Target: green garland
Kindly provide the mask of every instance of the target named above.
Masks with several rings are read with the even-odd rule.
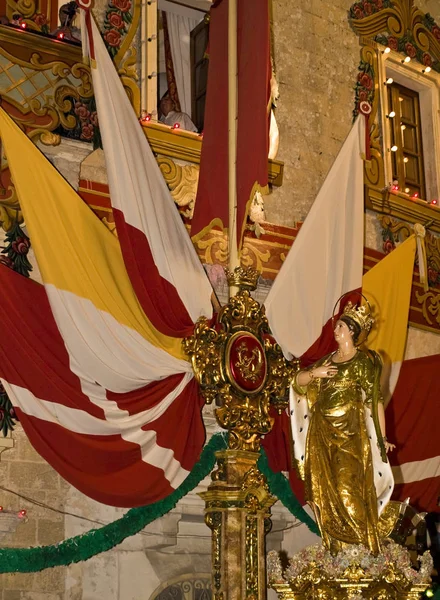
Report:
[[[215,452],[227,448],[227,434],[220,433],[213,436],[203,450],[199,461],[185,480],[172,494],[162,500],[147,506],[129,510],[122,518],[102,527],[68,539],[58,544],[31,548],[0,548],[0,573],[21,572],[36,572],[55,566],[64,566],[89,559],[95,555],[109,550],[121,543],[125,538],[135,535],[151,522],[164,515],[174,508],[179,500],[195,488],[212,470],[215,464]],[[311,531],[318,533],[316,525],[302,507],[292,493],[288,482],[282,474],[272,472],[263,449],[257,465],[266,477],[271,493],[277,497],[293,515],[305,523]]]
[[[292,514],[301,521],[306,524],[310,531],[320,536],[319,530],[316,524],[313,520],[303,508],[292,492],[289,482],[282,473],[276,473],[271,470],[269,466],[267,456],[263,448],[257,464],[260,471],[266,477],[270,491],[273,495],[277,497],[288,510]]]

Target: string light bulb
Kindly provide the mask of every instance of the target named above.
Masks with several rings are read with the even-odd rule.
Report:
[[[23,29],[26,29],[27,26],[25,22],[21,22],[23,23],[20,23],[20,27]]]
[[[410,188],[406,187],[405,189],[405,193],[408,194],[410,192]]]
[[[403,132],[406,128],[406,125],[402,124],[401,125],[401,129]]]
[[[21,509],[18,513],[17,516],[20,518],[24,518],[26,516],[27,512],[25,509]]]
[[[62,39],[61,40],[64,38],[64,34],[63,32],[59,32],[57,35],[58,39]]]
[[[179,129],[180,129],[180,125],[177,121],[176,124],[175,122],[172,128],[176,130]]]
[[[387,116],[386,114],[387,118],[394,118],[396,114],[395,111],[391,111]]]
[[[392,152],[396,152],[398,149],[397,145],[393,145],[390,149]]]
[[[405,59],[401,60],[402,63],[409,63],[411,61],[411,57],[407,56],[406,55]]]
[[[383,51],[382,49],[382,54],[386,54],[390,53],[391,50],[390,47],[386,47]]]
[[[416,192],[410,197],[416,199],[420,198],[419,197],[419,194]]]
[[[432,71],[430,70],[432,70],[430,66],[426,66],[425,69],[422,70],[422,73],[428,73]]]
[[[409,162],[409,158],[408,157],[404,157],[403,161],[404,163],[408,163]]]
[[[430,203],[431,205],[438,206],[438,200],[436,199],[432,199]]]
[[[387,79],[384,84],[387,85],[388,85],[392,84],[394,80],[392,79],[394,78],[391,77],[387,78]]]

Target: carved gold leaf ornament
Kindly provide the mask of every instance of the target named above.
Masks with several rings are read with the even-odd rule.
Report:
[[[280,348],[269,334],[269,328],[264,309],[250,294],[250,289],[255,289],[257,272],[252,269],[237,268],[228,278],[229,284],[239,284],[240,291],[221,309],[213,326],[204,318],[197,321],[193,335],[183,340],[183,349],[190,358],[202,394],[207,402],[217,401],[218,407],[215,412],[219,424],[229,431],[229,448],[236,450],[259,450],[260,438],[271,430],[274,421],[269,412],[272,404],[280,411],[287,406],[287,392],[289,384],[298,367],[297,362],[287,363]]]
[[[210,264],[217,264],[226,265],[229,253],[227,238],[222,232],[217,230],[212,230],[209,238],[198,240],[196,244],[197,249],[201,251],[201,259],[203,263]]]
[[[366,206],[376,212],[394,215],[413,223],[419,222],[423,224],[428,220],[433,219],[432,231],[440,232],[440,211],[423,201],[414,201],[401,192],[391,193],[388,188],[389,180],[385,181],[385,173],[388,149],[384,147],[384,115],[380,113],[383,109],[385,89],[381,80],[385,71],[385,63],[382,59],[383,45],[390,46],[394,52],[399,52],[403,58],[407,52],[414,61],[418,61],[422,65],[429,65],[432,71],[440,72],[440,40],[436,38],[438,26],[430,16],[425,14],[415,6],[413,0],[384,0],[379,3],[372,0],[356,1],[350,9],[350,24],[359,37],[361,45],[361,64],[369,65],[373,74],[373,91],[372,110],[369,116],[368,124],[370,135],[371,158],[364,163]],[[407,68],[420,71],[420,67],[414,65]],[[355,114],[359,108],[356,101]],[[372,92],[365,89],[363,94]]]
[[[13,14],[18,13],[24,17],[29,18],[33,16],[37,11],[37,6],[35,0],[18,0],[17,2],[13,0],[6,0],[6,15],[10,20]]]
[[[245,380],[249,380],[253,382],[257,381],[259,378],[263,369],[263,356],[259,348],[254,348],[251,352],[251,357],[248,353],[248,348],[244,342],[237,348],[238,359],[234,366],[235,366]]]
[[[180,165],[176,163],[171,158],[160,156],[156,159],[174,200],[179,207],[183,207],[187,206],[188,210],[183,213],[185,217],[192,218],[193,211],[196,197],[199,175],[199,165]]]
[[[424,293],[420,293],[416,290],[416,298],[419,304],[422,305],[422,313],[425,319],[429,325],[433,325],[436,323],[440,328],[440,293],[431,291]]]

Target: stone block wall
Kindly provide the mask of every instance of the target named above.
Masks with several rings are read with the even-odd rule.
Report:
[[[33,449],[20,425],[17,425],[13,434],[15,447],[2,453],[0,463],[0,503],[5,510],[17,512],[23,509],[27,511],[26,518],[16,523],[16,529],[5,533],[0,539],[0,545],[18,548],[54,544],[65,539],[64,515],[56,511],[64,509],[64,499],[68,485]],[[65,569],[61,567],[38,573],[9,573],[0,575],[0,600],[64,600],[65,580]],[[29,499],[50,506],[57,510],[51,510],[33,503]]]

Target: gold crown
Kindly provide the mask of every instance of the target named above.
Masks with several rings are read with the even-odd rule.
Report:
[[[362,305],[358,307],[349,300],[343,310],[343,314],[350,318],[360,326],[361,330],[366,332],[368,335],[374,323],[374,320],[371,316],[369,307],[366,305]]]
[[[255,290],[257,286],[258,280],[260,276],[260,272],[255,269],[251,267],[236,267],[232,273],[228,268],[225,268],[226,278],[227,276],[228,285],[237,287],[241,289]]]

